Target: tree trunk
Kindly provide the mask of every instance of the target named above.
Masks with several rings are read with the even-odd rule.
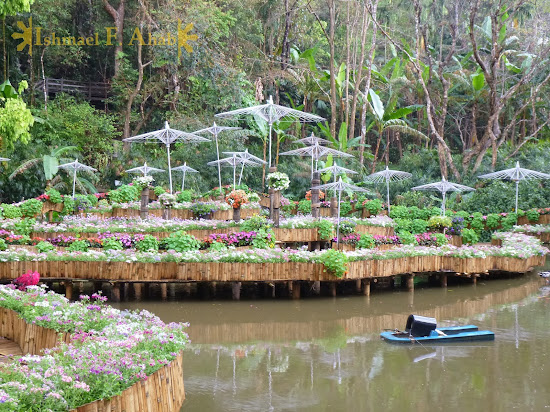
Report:
[[[109,0],[103,0],[103,4],[105,9],[113,19],[115,26],[116,33],[115,40],[114,68],[114,77],[117,78],[120,68],[120,54],[123,50],[123,34],[124,24],[125,4],[125,0],[121,0],[117,9],[114,8],[109,2]],[[112,42],[112,38],[108,38],[108,42]]]

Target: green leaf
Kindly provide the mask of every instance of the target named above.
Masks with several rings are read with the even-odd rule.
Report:
[[[0,84],[0,97],[9,98],[16,98],[18,95],[15,89],[11,84],[9,80],[6,80],[4,83]]]
[[[472,84],[473,88],[477,91],[479,91],[484,87],[485,83],[485,79],[484,74],[482,71],[478,71],[476,74],[472,74],[471,76]]]
[[[339,131],[338,136],[339,145],[341,150],[344,151],[347,149],[347,130],[348,130],[346,121],[341,123]]]
[[[383,121],[382,120],[384,116],[384,106],[382,102],[379,97],[373,89],[369,89],[369,96],[370,96],[374,113],[377,117],[379,121]]]
[[[422,105],[411,105],[401,108],[400,108],[384,116],[384,121],[395,119],[399,119],[404,117],[409,114],[424,108],[424,106]]]
[[[43,161],[44,175],[45,173],[46,180],[50,180],[57,174],[58,168],[58,160],[55,156],[44,155],[43,157]]]

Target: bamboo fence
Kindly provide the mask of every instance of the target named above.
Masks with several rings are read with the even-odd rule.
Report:
[[[128,412],[139,411],[158,412],[179,411],[185,398],[183,378],[183,351],[180,351],[176,358],[170,363],[149,376],[146,380],[140,381],[125,390],[121,394],[108,399],[97,400],[70,411],[74,412]],[[69,344],[71,337],[70,333],[59,333],[54,330],[32,324],[28,324],[14,311],[4,308],[0,308],[0,335],[16,342],[26,354],[39,355],[43,349],[54,348],[61,341]]]

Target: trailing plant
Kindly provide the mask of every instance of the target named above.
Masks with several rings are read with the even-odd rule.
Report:
[[[158,199],[162,206],[166,208],[172,207],[176,202],[176,196],[173,194],[167,193],[165,192],[158,196]]]
[[[123,249],[123,245],[121,241],[116,239],[115,237],[108,237],[110,238],[105,238],[103,241],[103,249],[108,250],[121,250]]]
[[[452,226],[452,220],[450,217],[446,216],[433,216],[429,218],[428,223],[428,227],[432,230],[443,231],[448,228]]]
[[[214,252],[218,252],[227,250],[227,246],[222,242],[211,242],[209,246],[209,251]]]
[[[355,229],[357,225],[356,223],[350,220],[345,219],[340,221],[339,231],[341,235],[348,235],[352,233]]]
[[[275,245],[275,233],[271,228],[263,227],[256,234],[252,241],[252,245],[254,248],[263,249],[273,248]]]
[[[244,231],[248,232],[253,231],[257,231],[264,227],[268,225],[268,222],[266,217],[259,215],[253,215],[252,217],[243,221],[240,225],[241,230]]]
[[[348,262],[348,258],[344,253],[334,249],[330,249],[325,252],[321,254],[319,260],[324,266],[326,272],[333,275],[338,278],[343,277],[347,272]]]
[[[63,202],[64,206],[63,211],[64,214],[71,214],[74,212],[75,206],[75,202],[73,198],[69,196],[64,196],[63,198]]]
[[[40,213],[42,209],[42,203],[40,200],[36,199],[29,199],[25,201],[19,206],[19,207],[23,217],[34,217],[40,214]]]
[[[14,205],[8,204],[3,204],[1,205],[3,212],[3,214],[4,218],[9,219],[14,219],[19,218],[23,215],[19,207]]]
[[[287,174],[280,172],[269,173],[266,177],[266,181],[267,187],[276,191],[284,190],[288,188],[290,184],[290,180]]]
[[[382,201],[379,199],[374,199],[370,200],[367,200],[363,201],[362,206],[365,209],[372,215],[378,215],[382,209]]]
[[[192,196],[193,192],[190,190],[185,190],[181,192],[180,192],[176,195],[177,201],[178,202],[180,203],[185,202],[191,202],[192,200]]]
[[[321,239],[326,240],[331,239],[334,235],[335,228],[334,224],[330,221],[325,219],[322,219],[318,222],[317,227],[318,234],[320,238]]]
[[[167,193],[166,189],[165,189],[161,186],[155,186],[153,190],[154,194],[157,196],[159,196],[165,193]]]
[[[408,231],[400,231],[398,235],[403,245],[410,245],[417,246],[418,244],[417,238],[415,235]]]
[[[8,249],[8,246],[6,242],[3,238],[0,238],[0,251],[4,251]]]
[[[154,183],[154,179],[151,175],[147,175],[145,176],[138,176],[133,178],[132,181],[132,185],[136,187],[137,187],[140,192],[144,190],[146,188],[152,187],[153,181]]]
[[[26,235],[28,236],[32,232],[34,224],[36,223],[36,219],[32,218],[24,218],[20,220],[19,220],[14,223],[14,233],[18,235]]]
[[[214,211],[214,208],[213,208],[211,203],[199,202],[197,202],[192,205],[190,209],[193,213],[193,215],[199,218],[204,218]]]
[[[78,194],[74,196],[74,211],[87,211],[91,209],[92,208],[92,204],[89,198],[85,195]]]
[[[297,206],[298,213],[305,215],[307,214],[311,214],[311,210],[312,206],[311,200],[303,199],[298,202],[298,208]]]

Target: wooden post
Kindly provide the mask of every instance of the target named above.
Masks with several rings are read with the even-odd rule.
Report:
[[[120,302],[121,298],[121,292],[120,283],[116,282],[115,281],[112,285],[111,297],[111,301],[116,302]]]
[[[336,282],[332,281],[333,282],[328,282],[329,286],[329,296],[334,297],[336,297]]]
[[[281,196],[281,192],[278,190],[273,192],[273,217],[274,227],[279,227],[280,213]]]
[[[362,290],[362,280],[360,279],[356,279],[356,292],[360,293]]]
[[[274,221],[274,212],[275,200],[274,196],[276,191],[270,188],[269,187],[268,192],[270,201],[269,212],[269,218]],[[272,173],[276,172],[277,168],[273,166],[269,168],[269,173]]]
[[[320,218],[320,212],[319,193],[319,189],[311,189],[311,199],[312,217],[315,218]],[[319,172],[314,172],[313,175],[312,183],[312,187],[314,187],[320,185],[320,176]]]
[[[370,296],[371,284],[371,279],[367,278],[366,279],[362,279],[362,294],[365,296]]]
[[[170,220],[171,218],[171,207],[166,207],[163,209],[162,218],[165,220]]]
[[[330,200],[330,211],[331,217],[336,218],[337,218],[337,208],[338,204],[337,201],[337,197],[333,196]]]
[[[168,300],[167,299],[167,283],[165,282],[161,283],[160,282],[161,295],[161,299],[164,301]]]
[[[239,223],[241,219],[241,208],[239,207],[237,208],[233,208],[233,221],[237,223]]]
[[[134,291],[135,300],[139,301],[142,297],[142,293],[143,283],[133,283],[133,287]]]
[[[312,286],[311,288],[314,295],[320,295],[321,287],[321,282],[319,281],[314,281],[313,283],[312,281]]]
[[[72,300],[73,292],[73,283],[70,281],[64,281],[65,289],[65,297],[70,300]]]
[[[122,285],[122,289],[121,296],[123,300],[127,300],[129,295],[129,288],[130,286],[128,282],[124,282]]]
[[[404,275],[405,280],[407,289],[409,291],[414,291],[414,275],[412,274],[406,274],[408,275]]]
[[[296,281],[293,281],[292,284],[292,299],[300,299],[300,293],[301,287],[300,282]]]
[[[210,282],[209,285],[210,292],[209,294],[212,299],[214,299],[216,296],[217,282]]]
[[[191,284],[189,283],[184,283],[182,288],[183,290],[183,296],[186,297],[190,297],[191,295]]]
[[[477,280],[478,276],[477,275],[473,275],[471,276],[472,282],[472,283],[475,287],[477,284]]]
[[[147,219],[148,215],[149,194],[149,189],[150,188],[146,187],[142,190],[141,194],[140,213],[140,218],[143,219]]]
[[[288,296],[288,297],[292,297],[293,295],[293,288],[294,286],[292,281],[287,281],[286,284],[287,284]]]
[[[235,300],[240,300],[240,296],[242,283],[240,282],[232,282],[232,299]]]
[[[449,276],[445,273],[442,273],[439,275],[440,279],[440,286],[443,288],[447,288],[447,276]]]
[[[176,296],[176,284],[174,283],[170,283],[168,287],[169,287],[169,295],[171,298],[175,298]]]

